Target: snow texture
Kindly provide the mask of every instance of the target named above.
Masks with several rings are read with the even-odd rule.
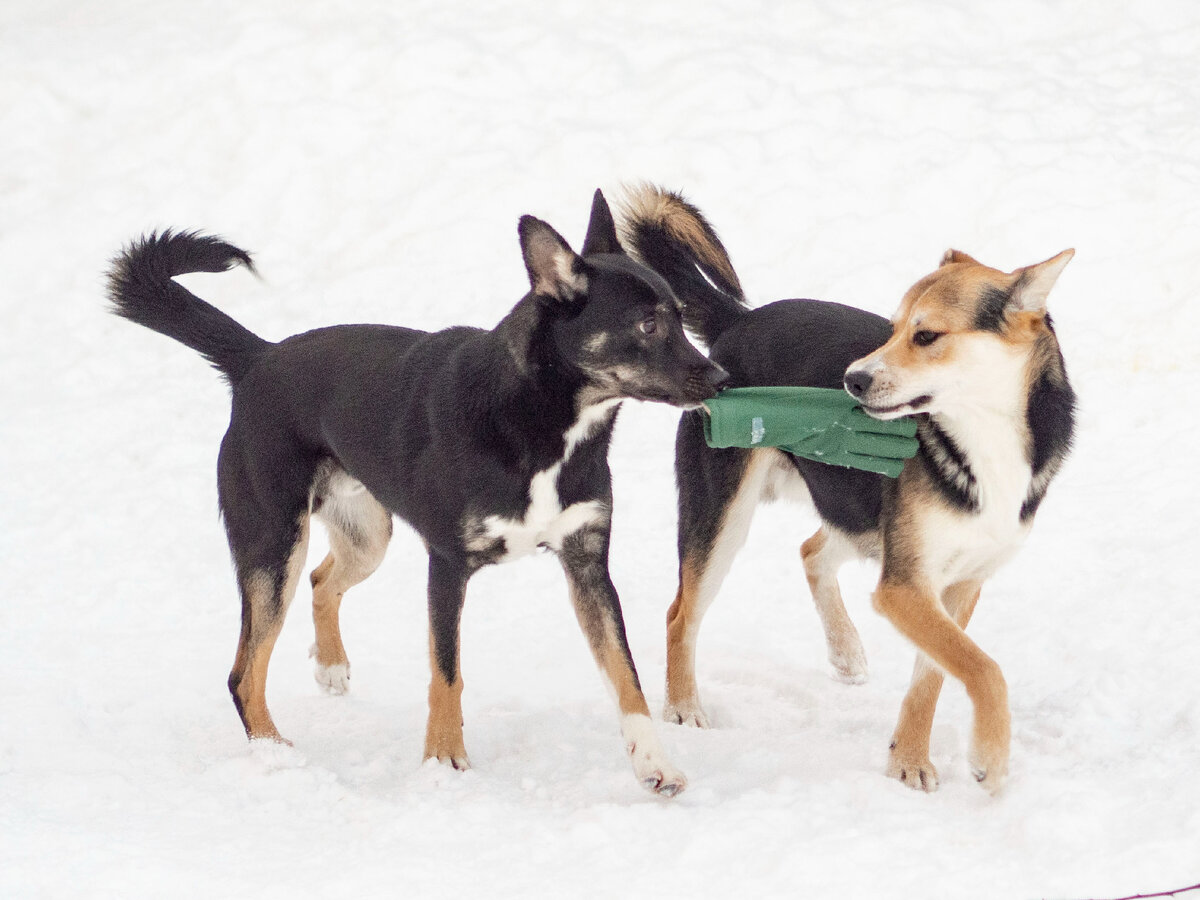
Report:
[[[1195,600],[1200,296],[1200,6],[1150,0],[664,3],[245,2],[9,0],[0,19],[0,393],[0,564],[13,578],[0,611],[0,897],[198,897],[1113,897],[1200,882],[1200,609]],[[122,244],[153,227],[209,228],[255,252],[262,282],[241,269],[185,282],[268,339],[339,321],[493,326],[527,288],[515,227],[524,212],[546,219],[578,248],[593,191],[644,178],[685,190],[718,227],[755,302],[810,295],[887,313],[950,245],[1006,270],[1078,249],[1049,301],[1081,401],[1080,437],[1021,554],[988,585],[970,631],[1008,676],[1014,727],[1011,781],[995,800],[973,784],[965,758],[970,708],[960,685],[947,685],[932,735],[941,791],[922,796],[883,776],[888,743],[914,652],[869,606],[873,568],[847,565],[842,586],[870,659],[871,681],[854,687],[833,680],[796,551],[815,523],[799,506],[764,507],[700,635],[698,678],[714,728],[657,727],[690,788],[670,802],[646,794],[632,778],[615,711],[573,618],[560,568],[543,555],[483,572],[471,583],[462,634],[468,773],[421,762],[428,672],[422,544],[400,527],[381,571],[348,595],[342,620],[354,678],[344,697],[313,683],[307,591],[301,590],[276,650],[268,693],[275,720],[295,746],[248,746],[224,685],[238,634],[238,604],[215,505],[214,457],[229,412],[222,382],[189,350],[107,314],[101,272]],[[664,616],[676,585],[672,410],[629,403],[616,426],[613,571],[651,708],[663,702]],[[309,564],[325,552],[316,528]]]

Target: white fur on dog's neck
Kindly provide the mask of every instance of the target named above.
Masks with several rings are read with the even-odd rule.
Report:
[[[969,396],[958,396],[952,385],[935,386],[933,421],[965,459],[971,481],[972,510],[939,504],[927,513],[932,519],[925,544],[931,572],[941,573],[947,584],[965,578],[986,577],[1014,553],[1028,532],[1029,524],[1020,517],[1033,478],[1028,448],[1026,355],[983,335],[964,356],[977,371],[956,373],[962,384],[972,387]],[[944,528],[945,539],[935,536]]]

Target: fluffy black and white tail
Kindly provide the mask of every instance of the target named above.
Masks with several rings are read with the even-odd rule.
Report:
[[[109,296],[116,314],[174,339],[200,353],[234,385],[240,380],[258,355],[269,343],[173,280],[173,276],[197,272],[222,272],[236,265],[243,265],[254,271],[249,253],[214,237],[192,232],[167,232],[153,233],[134,242],[114,259],[108,275]]]
[[[683,320],[686,328],[709,346],[749,307],[726,250],[716,233],[700,211],[679,194],[647,183],[628,189],[620,208],[621,230],[627,250],[666,279],[683,305]]]

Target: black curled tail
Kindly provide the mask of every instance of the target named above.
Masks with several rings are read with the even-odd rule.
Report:
[[[108,274],[109,296],[116,314],[174,339],[199,352],[234,385],[242,378],[259,354],[269,343],[173,280],[174,276],[196,272],[222,272],[240,263],[253,271],[253,263],[248,253],[215,237],[192,232],[154,232],[134,242],[114,259]]]
[[[745,296],[726,250],[715,231],[698,209],[679,194],[650,184],[643,184],[627,190],[621,209],[622,236],[628,250],[667,281],[683,305],[682,317],[685,327],[710,347],[724,331],[748,310]]]

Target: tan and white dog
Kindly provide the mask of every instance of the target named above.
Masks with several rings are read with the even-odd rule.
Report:
[[[684,324],[708,345],[713,359],[731,374],[730,386],[793,385],[847,389],[877,418],[916,415],[920,448],[897,480],[814,462],[773,449],[710,449],[704,442],[701,412],[683,413],[677,437],[676,470],[679,492],[680,586],[668,615],[667,719],[703,727],[708,724],[695,682],[695,645],[700,623],[746,537],[756,504],[776,496],[802,494],[815,506],[823,525],[801,548],[805,570],[825,632],[830,659],[841,679],[864,681],[867,667],[859,636],[844,607],[837,581],[838,567],[854,555],[878,558],[883,566],[873,603],[920,651],[892,742],[888,774],[915,788],[932,791],[939,779],[928,755],[933,714],[946,671],[963,683],[975,709],[969,760],[972,774],[988,791],[999,791],[1008,773],[1010,722],[1006,683],[998,665],[964,633],[984,583],[1022,544],[1050,482],[1069,450],[1074,424],[1074,397],[1046,305],[1047,296],[1074,251],[1005,274],[954,250],[906,293],[892,321],[843,305],[810,300],[785,300],[750,310],[724,247],[699,211],[677,195],[646,185],[631,192],[624,211],[624,236],[632,251],[666,278],[684,305]]]

